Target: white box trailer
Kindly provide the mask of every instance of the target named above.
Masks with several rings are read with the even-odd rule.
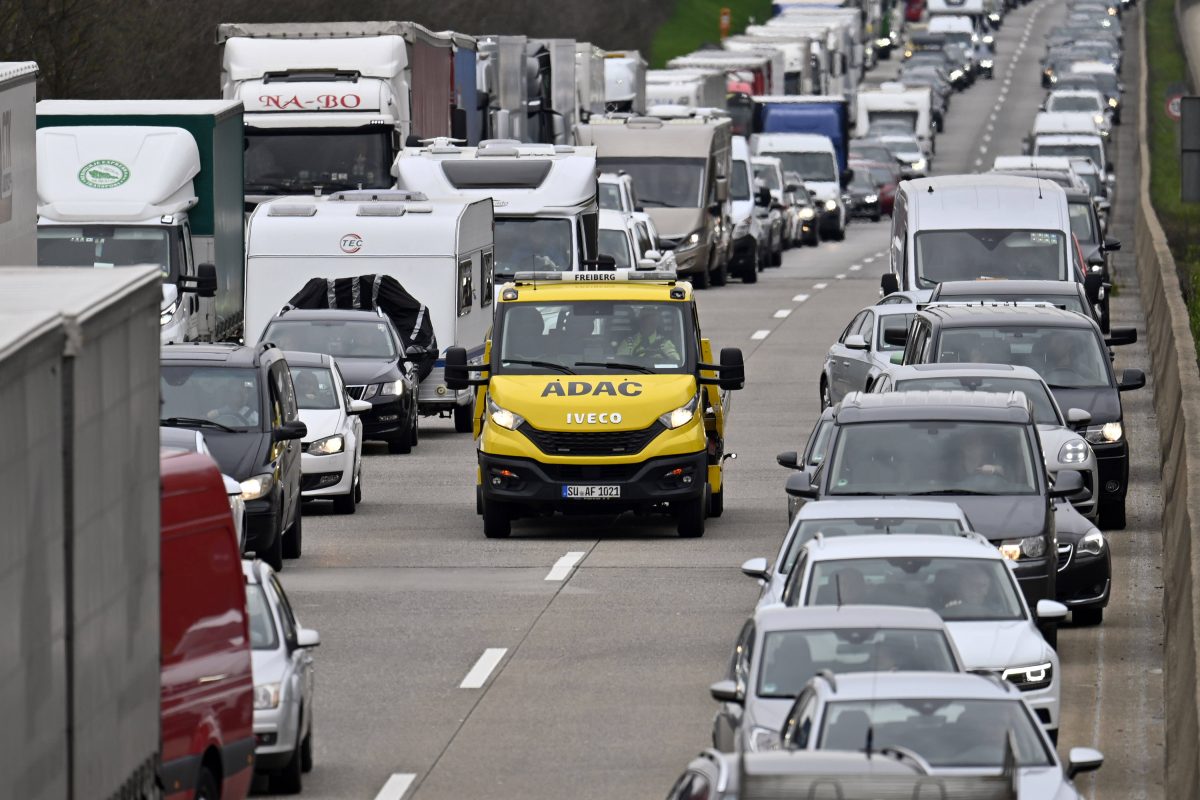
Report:
[[[157,268],[47,270],[20,267],[0,269],[0,407],[21,456],[3,469],[0,497],[6,515],[4,556],[0,560],[0,599],[12,623],[9,646],[0,662],[0,713],[6,721],[0,739],[5,757],[5,796],[49,800],[155,796],[154,782],[160,744],[160,679],[158,438],[160,277]]]
[[[576,62],[576,77],[577,97],[575,125],[586,124],[593,113],[599,115],[605,113],[605,76],[604,72],[605,52],[600,48],[588,42],[575,42]]]
[[[878,89],[860,90],[857,97],[858,109],[855,124],[855,136],[860,138],[868,136],[872,126],[883,122],[902,123],[931,151],[934,138],[934,129],[932,119],[932,90],[928,87],[908,87],[901,83],[885,82]]]
[[[623,112],[643,115],[646,111],[646,77],[647,63],[638,50],[607,51],[605,55],[605,110],[609,112]]]
[[[0,62],[0,267],[37,264],[37,240],[36,223],[37,213],[35,141],[35,96],[38,68],[35,62]]]
[[[646,74],[646,93],[648,106],[667,105],[695,108],[724,108],[726,99],[726,74],[721,70],[696,68],[692,69],[677,69],[649,70]]]
[[[806,94],[824,94],[823,78],[814,67],[813,43],[810,35],[802,33],[792,34],[780,33],[771,35],[763,34],[756,35],[740,34],[726,38],[722,44],[726,50],[735,51],[757,50],[763,48],[773,48],[782,52],[784,61],[783,94],[791,95]]]
[[[269,322],[310,279],[380,274],[394,277],[412,295],[428,307],[440,351],[433,371],[420,383],[419,406],[423,415],[451,415],[457,406],[467,406],[474,400],[471,390],[452,391],[444,385],[444,355],[446,347],[465,347],[472,358],[481,356],[492,318],[494,253],[492,203],[487,199],[429,199],[420,193],[396,191],[348,191],[324,197],[275,199],[259,205],[249,219],[247,233],[247,280],[246,299],[247,341],[257,341]]]

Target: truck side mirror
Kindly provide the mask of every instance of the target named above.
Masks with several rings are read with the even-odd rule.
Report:
[[[195,293],[198,297],[208,298],[215,297],[218,285],[216,269],[213,264],[198,264],[197,273],[194,277],[190,276],[181,277],[178,282],[179,293]]]
[[[464,347],[451,347],[446,350],[444,373],[445,382],[448,389],[455,391],[469,388],[472,384],[467,367],[467,355]]]
[[[744,360],[741,348],[722,348],[720,355],[719,388],[726,390],[739,390],[744,388],[745,379]]]

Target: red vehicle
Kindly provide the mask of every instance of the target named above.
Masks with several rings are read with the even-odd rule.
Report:
[[[905,20],[908,22],[920,22],[925,11],[926,5],[926,0],[906,0],[905,7]]]
[[[246,797],[252,780],[255,743],[253,732],[253,678],[241,560],[228,499],[218,467],[208,455],[164,448],[160,454],[161,512],[161,756],[160,776],[167,800],[240,800]]]
[[[891,216],[893,212],[895,197],[899,179],[899,171],[891,165],[880,162],[851,159],[849,166],[857,172],[861,170],[867,171],[878,190],[880,210],[884,214]]]

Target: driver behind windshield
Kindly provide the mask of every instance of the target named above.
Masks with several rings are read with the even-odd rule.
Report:
[[[238,381],[236,390],[231,393],[222,395],[219,401],[220,405],[207,412],[206,416],[210,420],[217,422],[228,422],[229,418],[233,418],[240,424],[252,427],[258,425],[259,415],[257,404],[257,393],[253,384],[247,381]]]
[[[631,356],[666,360],[678,365],[680,361],[679,351],[672,340],[658,331],[659,317],[657,310],[647,308],[638,313],[637,330],[624,339],[619,346],[617,352],[617,356]]]

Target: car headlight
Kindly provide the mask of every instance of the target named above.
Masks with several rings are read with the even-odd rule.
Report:
[[[1080,439],[1072,439],[1063,444],[1058,454],[1058,462],[1066,464],[1076,464],[1086,462],[1090,449],[1086,442]]]
[[[327,455],[341,453],[344,448],[344,437],[340,433],[310,442],[307,447],[307,453],[315,455]]]
[[[696,231],[681,240],[676,249],[683,249],[697,246],[701,240],[702,232]]]
[[[1118,106],[1119,102],[1117,98],[1108,98],[1108,105],[1113,108],[1115,108]]]
[[[255,686],[253,695],[254,701],[254,710],[260,710],[273,709],[279,706],[281,695],[281,683],[270,683]]]
[[[1102,114],[1098,114],[1094,116],[1094,122],[1098,125],[1103,125],[1105,122],[1105,118]]]
[[[1002,678],[1013,683],[1022,691],[1028,691],[1046,688],[1051,685],[1053,678],[1053,664],[1048,662],[1031,665],[1005,669],[1002,673]]]
[[[985,35],[982,40],[984,44],[990,45],[994,44],[994,36],[990,35]]]
[[[1103,551],[1106,545],[1106,541],[1102,533],[1099,529],[1092,527],[1080,540],[1076,546],[1076,552],[1083,555],[1096,556],[1100,555]]]
[[[762,752],[779,750],[781,745],[780,737],[778,731],[768,728],[753,725],[747,737],[746,744],[749,751],[754,752]]]
[[[699,404],[700,395],[698,392],[687,404],[660,416],[659,421],[668,429],[673,430],[682,427],[691,421],[694,417]]]
[[[928,164],[926,158],[919,158],[911,163],[911,168],[916,171],[923,171],[927,169]]]
[[[161,309],[160,318],[160,326],[167,326],[172,320],[179,307],[180,303],[179,299],[177,298],[169,305]]]
[[[994,61],[991,59],[981,60],[981,67],[988,70],[993,69],[994,65]]]
[[[830,200],[825,201],[824,206],[825,210],[831,212],[837,210],[838,206],[837,201],[832,199],[828,199]]]
[[[273,487],[274,483],[274,474],[267,473],[246,479],[240,482],[242,500],[247,501],[260,499],[269,493]]]
[[[515,430],[525,422],[524,418],[500,406],[493,401],[489,395],[487,398],[487,407],[490,420],[495,424],[503,428],[510,430]]]
[[[1045,539],[1039,536],[1003,540],[999,547],[1000,552],[1004,558],[1014,561],[1029,558],[1039,558],[1045,555],[1046,551]]]
[[[1086,430],[1085,437],[1088,442],[1093,444],[1114,443],[1120,441],[1123,435],[1123,430],[1122,423],[1118,421],[1116,422],[1111,422],[1100,425],[1089,426]]]
[[[815,212],[813,208],[807,206],[800,209],[799,214],[799,218],[802,220],[812,220],[815,216]]]
[[[378,385],[378,390],[373,394],[383,396],[388,396],[403,397],[406,392],[406,387],[403,379],[396,380],[384,383]]]
[[[879,197],[875,194],[869,194],[864,197],[864,202],[869,203],[874,203],[878,201]]]
[[[955,69],[950,73],[950,77],[952,81],[956,81],[962,78],[964,73],[961,69]]]

